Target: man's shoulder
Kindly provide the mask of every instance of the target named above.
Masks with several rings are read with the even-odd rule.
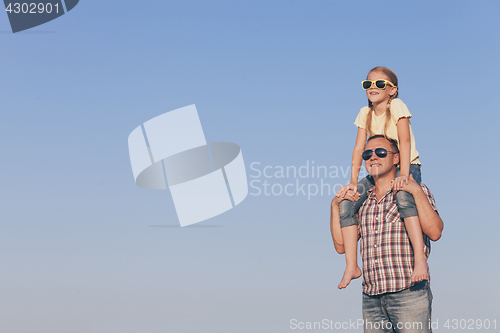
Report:
[[[429,188],[424,184],[422,182],[420,185],[422,189],[427,196],[431,196],[432,195]]]
[[[434,210],[437,212],[437,208],[435,200],[433,195],[430,191],[429,189],[425,184],[421,183],[420,185],[429,202]]]

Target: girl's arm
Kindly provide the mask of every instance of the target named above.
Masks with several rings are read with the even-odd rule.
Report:
[[[399,145],[400,155],[400,176],[393,181],[393,191],[399,191],[404,183],[408,184],[408,180],[411,158],[411,147],[410,128],[408,118],[403,117],[398,120],[397,125]]]
[[[400,176],[409,176],[409,171],[411,159],[411,145],[410,130],[408,118],[404,117],[398,120],[397,125],[398,135],[400,154]]]
[[[367,138],[367,131],[359,126],[358,129],[357,136],[355,146],[353,152],[351,170],[351,178],[350,183],[353,185],[357,185],[358,181],[359,174],[362,162],[362,153],[363,153]]]
[[[357,187],[358,179],[362,162],[362,155],[367,138],[367,132],[365,128],[358,127],[357,136],[355,146],[353,151],[351,169],[351,177],[350,184],[342,187],[337,193],[336,197],[344,198],[345,194],[350,190],[357,192]]]

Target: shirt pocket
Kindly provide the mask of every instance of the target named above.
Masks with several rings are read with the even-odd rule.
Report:
[[[404,225],[399,213],[398,208],[396,203],[394,202],[387,207],[385,217],[385,221],[384,225],[389,226],[389,224],[391,228],[398,227],[400,228]]]

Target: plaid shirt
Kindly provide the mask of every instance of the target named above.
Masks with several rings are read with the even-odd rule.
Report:
[[[360,249],[363,267],[363,276],[362,291],[369,295],[377,295],[389,292],[395,292],[403,290],[411,286],[411,275],[413,271],[414,259],[412,246],[403,221],[400,216],[392,190],[389,190],[378,202],[374,190],[369,190],[367,199],[359,211],[359,217]],[[427,186],[420,184],[433,209],[437,211],[434,199]],[[423,238],[425,255],[427,259],[430,252],[430,240],[424,233]]]

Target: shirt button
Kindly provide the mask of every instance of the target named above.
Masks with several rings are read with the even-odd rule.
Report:
[[[378,247],[376,246],[378,245],[374,245],[374,248]]]

